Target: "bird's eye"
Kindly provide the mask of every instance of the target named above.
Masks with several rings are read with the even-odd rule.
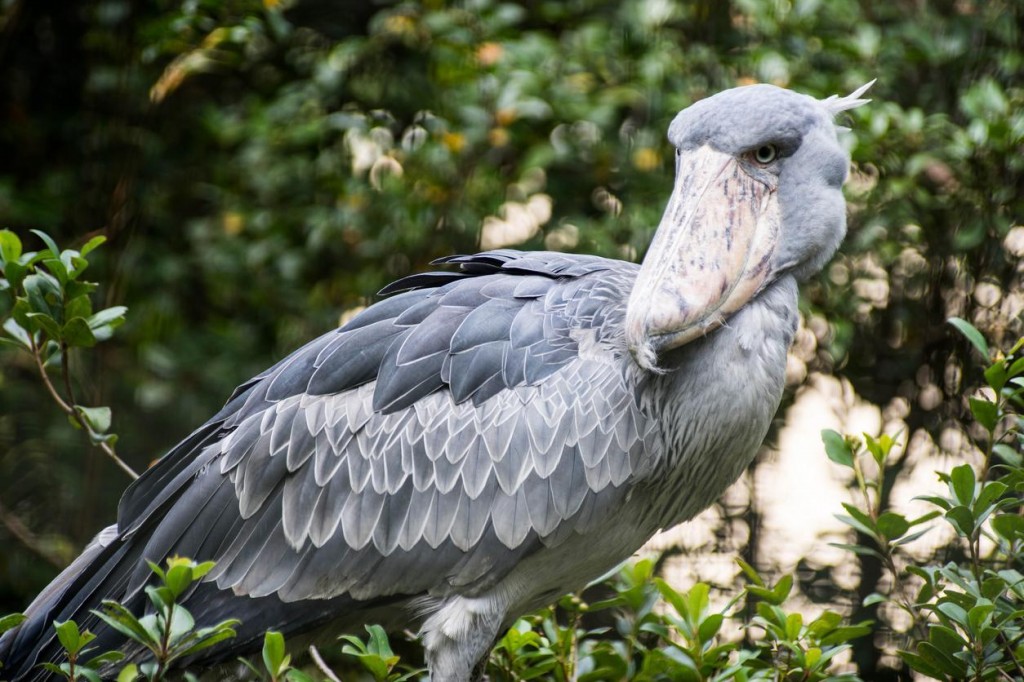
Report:
[[[767,144],[759,147],[753,152],[753,156],[756,162],[763,165],[769,164],[778,157],[778,148],[772,144]]]

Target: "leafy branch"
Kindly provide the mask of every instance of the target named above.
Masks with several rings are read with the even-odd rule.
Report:
[[[840,545],[858,555],[878,557],[894,579],[890,594],[872,594],[864,605],[888,601],[911,615],[916,631],[907,634],[907,649],[897,652],[911,669],[940,680],[1024,679],[1024,575],[1019,571],[1024,540],[1024,509],[1019,492],[1024,491],[1024,369],[1024,338],[1006,353],[992,352],[982,334],[966,321],[955,318],[949,322],[960,331],[985,360],[983,376],[987,390],[967,399],[970,414],[985,432],[984,443],[977,443],[982,454],[980,464],[965,463],[937,474],[948,490],[943,494],[918,497],[938,508],[914,520],[881,506],[883,476],[894,441],[886,434],[877,439],[865,434],[863,440],[828,431],[822,434],[829,459],[853,470],[863,504],[843,504],[849,515],[838,517],[872,544]],[[897,552],[926,531],[911,529],[935,518],[949,524],[966,549],[966,560],[938,566],[918,565],[908,557],[897,563]],[[868,452],[878,466],[878,479],[864,475],[860,460]],[[913,599],[901,595],[904,582],[912,574],[921,584]],[[983,549],[982,538],[990,540],[992,549]]]
[[[191,656],[218,643],[236,636],[235,628],[241,623],[236,619],[228,619],[209,627],[197,628],[192,614],[177,601],[187,591],[214,567],[214,562],[197,563],[187,558],[173,557],[166,560],[166,571],[153,562],[147,562],[162,584],[146,587],[145,591],[152,604],[154,611],[140,618],[131,613],[123,604],[112,600],[103,600],[102,610],[92,612],[110,627],[143,646],[151,653],[154,660],[138,665],[138,672],[151,682],[163,680],[174,661]]]
[[[39,252],[25,252],[18,236],[10,230],[0,230],[0,293],[4,320],[0,342],[28,352],[47,392],[75,427],[84,431],[93,445],[102,451],[132,479],[138,475],[115,451],[117,435],[110,432],[111,412],[109,407],[82,405],[76,396],[71,378],[70,351],[74,348],[88,348],[111,337],[114,329],[124,323],[126,307],[114,306],[94,312],[90,296],[97,284],[79,279],[89,264],[87,255],[106,240],[102,235],[92,238],[78,250],[60,249],[51,237],[42,231],[32,230],[47,247]],[[59,375],[60,388],[51,376],[51,368]]]

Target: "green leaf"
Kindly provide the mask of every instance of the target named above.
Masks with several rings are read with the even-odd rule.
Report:
[[[146,562],[150,570],[162,580],[160,581],[166,581],[166,575],[163,569],[156,563],[147,559]],[[168,563],[170,564],[172,560],[168,558]]]
[[[969,620],[967,611],[957,604],[951,601],[943,601],[936,605],[936,610],[946,616],[955,623],[966,628],[969,624]]]
[[[120,670],[115,682],[134,682],[138,677],[139,673],[136,664],[130,663]]]
[[[130,639],[149,648],[157,645],[157,640],[153,639],[136,617],[121,604],[112,600],[103,600],[102,605],[102,610],[92,610],[92,613],[98,617],[111,627],[125,635]]]
[[[9,282],[12,290],[17,291],[22,287],[24,279],[28,273],[28,267],[18,262],[11,262],[4,263],[3,273]]]
[[[286,653],[284,637],[282,633],[274,631],[267,631],[265,634],[262,655],[267,672],[274,676],[281,674],[281,665]]]
[[[967,678],[967,664],[952,656],[930,642],[921,642],[918,646],[918,652],[928,660],[928,662],[947,675],[951,677],[955,680],[962,680]]]
[[[902,660],[908,664],[912,669],[934,679],[944,679],[944,674],[939,668],[935,666],[919,654],[902,650],[897,652]]]
[[[785,635],[788,640],[794,641],[798,639],[803,625],[803,619],[801,613],[792,613],[787,616],[785,626]]]
[[[112,416],[110,408],[105,406],[97,407],[86,407],[79,405],[73,406],[77,412],[88,425],[91,430],[97,433],[102,434],[110,429]]]
[[[146,633],[148,639],[154,642],[160,642],[162,638],[164,624],[163,619],[153,612],[140,617],[137,621]]]
[[[41,260],[41,264],[57,281],[62,288],[70,281],[68,269],[65,264],[59,257],[53,258],[46,257]],[[37,268],[37,272],[42,273]]]
[[[93,250],[107,241],[107,237],[103,235],[99,235],[91,238],[81,247],[80,252],[81,256],[86,256]]]
[[[968,619],[970,626],[971,633],[980,633],[991,621],[991,616],[995,608],[994,604],[986,600],[979,600],[979,603],[968,610]]]
[[[64,250],[61,254],[60,260],[66,272],[66,282],[73,282],[88,266],[89,262],[76,251],[72,250]]]
[[[27,620],[27,616],[21,613],[13,613],[0,617],[0,634],[1,634],[16,627]]]
[[[884,434],[877,439],[869,434],[863,433],[863,439],[865,446],[878,466],[882,468],[895,442],[888,434]]]
[[[360,638],[354,635],[340,635],[338,639],[348,643],[345,643],[342,648],[343,653],[354,655],[359,655],[367,653],[366,645]]]
[[[756,570],[748,563],[742,559],[737,557],[734,560],[750,582],[757,586],[764,586],[764,581]]]
[[[975,531],[976,527],[975,518],[971,511],[965,506],[960,505],[953,508],[946,512],[946,517],[958,532],[960,534],[965,537],[971,537]]]
[[[91,316],[88,321],[89,325],[98,341],[108,340],[112,335],[113,330],[120,326],[124,323],[127,310],[126,306],[114,306],[100,311]]]
[[[194,564],[192,568],[192,577],[193,581],[198,581],[211,571],[216,565],[214,561],[207,561],[198,564]]]
[[[776,606],[784,602],[789,595],[793,584],[793,576],[788,574],[783,576],[773,588],[769,589],[763,587],[748,585],[746,589],[751,594],[763,600],[771,605]],[[784,627],[784,623],[780,621],[780,625]]]
[[[983,483],[974,504],[973,508],[975,513],[982,521],[999,503],[1000,498],[1006,493],[1008,486],[1000,481],[992,481],[987,483]]]
[[[995,532],[1004,538],[1011,542],[1024,538],[1024,518],[1016,514],[1002,514],[994,517],[991,522],[992,527]]]
[[[19,347],[22,347],[27,350],[31,350],[31,338],[28,332],[12,317],[3,321],[3,330],[9,334]]]
[[[688,610],[687,602],[681,594],[665,581],[659,578],[655,580],[655,584],[663,599],[668,602],[681,617],[686,617]]]
[[[60,676],[66,679],[70,679],[70,667],[68,663],[66,663],[59,665],[49,662],[45,662],[38,665],[48,671]]]
[[[885,602],[888,599],[883,595],[874,591],[862,600],[862,606],[867,607],[876,604]]]
[[[879,532],[889,540],[897,539],[904,535],[910,528],[910,524],[903,515],[892,512],[884,512],[878,517],[877,526]]]
[[[172,600],[180,596],[193,582],[193,575],[192,564],[169,563],[164,580],[166,587],[170,590]]]
[[[62,339],[61,328],[55,319],[50,315],[46,313],[34,312],[28,312],[25,316],[50,338],[58,341]]]
[[[829,459],[841,465],[852,468],[854,463],[854,455],[847,440],[837,432],[831,429],[826,429],[821,432],[821,437],[825,447],[826,453]]]
[[[144,588],[152,603],[159,613],[164,614],[172,606],[175,601],[175,596],[170,588],[165,585],[155,586],[157,585],[149,585]]]
[[[1008,371],[1008,375],[1011,377],[1015,377],[1023,373],[1024,373],[1024,357],[1019,357],[1010,364]],[[1021,336],[1007,355],[1016,355],[1024,346],[1024,336]]]
[[[975,327],[965,320],[957,317],[952,317],[946,321],[962,333],[986,360],[989,358],[989,347],[984,337]]]
[[[2,229],[0,232],[0,261],[4,264],[17,261],[22,252],[22,243],[15,233],[7,229]]]
[[[1015,467],[1020,467],[1024,466],[1024,456],[1013,447],[1004,443],[998,443],[993,446],[993,452],[1004,462]]]
[[[709,596],[710,588],[706,583],[698,582],[692,586],[690,590],[685,595],[687,603],[687,610],[685,614],[692,623],[696,623],[700,616],[706,611],[709,601]]]
[[[929,527],[913,533],[903,536],[892,542],[893,546],[902,546],[910,543],[928,533],[933,528]],[[942,515],[938,512],[935,512],[935,516]]]
[[[96,668],[109,663],[114,663],[124,659],[126,655],[122,652],[118,651],[108,651],[90,659],[87,664],[89,667]]]
[[[913,526],[919,525],[935,518],[941,516],[941,512],[937,510],[933,510],[911,520],[909,520],[910,525]]]
[[[972,466],[968,464],[963,464],[954,468],[950,474],[951,489],[954,494],[956,499],[963,505],[969,505],[974,499],[976,483],[976,477]]]
[[[60,251],[55,242],[48,234],[40,230],[32,229],[30,231],[38,236],[44,243],[49,250],[51,255],[55,258],[59,257]]]
[[[95,345],[97,340],[87,321],[82,317],[72,317],[64,326],[61,330],[60,336],[69,346],[78,347],[91,347]]]
[[[701,643],[705,644],[713,639],[720,630],[724,620],[724,616],[718,612],[707,616],[700,624],[698,628],[698,637]]]
[[[821,639],[821,645],[830,646],[842,643],[871,634],[872,630],[870,626],[870,621],[865,621],[854,625],[839,627]]]
[[[371,673],[375,680],[381,681],[386,680],[391,667],[388,661],[376,654],[362,654],[357,656],[358,661]]]
[[[984,580],[981,585],[981,593],[984,598],[991,600],[996,600],[1003,595],[1007,587],[1006,581],[1002,577],[994,576]]]
[[[184,607],[180,605],[176,605],[171,613],[169,632],[170,636],[169,640],[171,644],[178,642],[186,635],[194,629],[195,625],[194,619],[189,611]]]
[[[68,296],[64,308],[64,319],[70,321],[72,318],[79,317],[88,319],[93,314],[91,302],[88,295],[78,295],[76,296]]]
[[[65,298],[71,300],[73,299],[86,298],[99,286],[93,282],[74,281],[69,281],[65,288]],[[89,317],[91,313],[88,315],[82,314],[83,317]]]
[[[780,604],[788,598],[792,588],[794,580],[792,575],[787,574],[782,577],[773,589],[772,591],[775,597],[778,601],[776,603]]]
[[[79,667],[75,670],[80,676],[91,682],[104,682],[100,676],[96,671],[86,667]]]
[[[83,644],[80,631],[76,622],[72,620],[63,622],[54,621],[54,625],[58,639],[63,647],[69,654],[73,655],[77,654]]]
[[[1010,376],[1005,361],[998,360],[987,368],[984,372],[984,376],[989,386],[995,391],[997,396],[1002,389]]]
[[[126,306],[113,306],[96,312],[89,320],[89,324],[93,329],[114,323],[119,320],[122,321],[127,310]]]
[[[194,644],[176,653],[177,658],[184,658],[211,647],[225,640],[235,637],[237,633],[234,628],[240,624],[240,621],[236,619],[231,619],[218,624],[212,628],[207,628],[202,630],[199,640]]]
[[[967,646],[967,641],[959,635],[956,631],[941,624],[936,623],[929,626],[929,639],[938,647],[942,650],[948,653],[953,654],[963,649]]]
[[[385,657],[391,657],[393,653],[385,630],[380,625],[366,625],[365,628],[370,635],[370,639],[368,645],[368,649],[371,653],[375,653]]]
[[[860,555],[871,556],[883,561],[884,558],[878,551],[871,548],[860,545],[854,545],[842,543],[829,543],[829,545]]]
[[[917,496],[911,499],[917,500],[921,500],[929,502],[947,511],[953,506],[949,500],[943,497],[927,495]]]
[[[971,412],[974,417],[984,428],[990,432],[994,430],[998,421],[998,405],[995,403],[986,399],[970,398],[969,403]]]
[[[29,308],[28,312],[45,314],[52,318],[59,324],[63,313],[63,295],[60,283],[52,276],[44,272],[38,271],[25,277],[23,284]]]
[[[874,539],[878,540],[876,529],[872,526],[866,525],[862,520],[849,516],[836,514],[835,517],[842,522],[863,534]],[[874,523],[869,520],[869,523]]]

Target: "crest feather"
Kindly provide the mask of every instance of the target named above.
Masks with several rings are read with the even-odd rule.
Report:
[[[841,97],[834,95],[820,101],[830,112],[834,116],[841,112],[861,106],[871,101],[870,99],[861,99],[860,96],[864,94],[878,79],[874,79],[869,82],[861,86],[848,95]]]

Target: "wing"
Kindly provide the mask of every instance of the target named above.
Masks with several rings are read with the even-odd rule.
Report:
[[[275,605],[314,599],[367,602],[427,594],[474,593],[498,582],[523,556],[599,526],[619,501],[651,449],[650,422],[641,411],[621,332],[625,304],[636,266],[592,257],[503,251],[448,259],[459,271],[416,275],[390,286],[385,293],[406,290],[367,309],[342,329],[319,338],[238,389],[223,410],[132,485],[119,506],[119,538],[104,549],[104,572],[80,590],[109,597],[138,595],[151,575],[139,557],[156,561],[175,553],[218,562],[208,579],[225,594],[276,598]],[[257,600],[247,600],[256,626],[267,618]],[[324,618],[323,607],[289,620]]]
[[[350,595],[357,599],[481,589],[494,583],[523,556],[574,531],[587,532],[617,499],[644,454],[646,426],[625,371],[618,329],[633,270],[611,260],[553,254],[500,252],[452,259],[462,271],[414,276],[389,288],[417,287],[372,307],[339,332],[323,337],[264,375],[225,424],[229,434],[205,447],[192,464],[204,468],[174,507],[199,511],[192,520],[167,518],[167,535],[185,531],[174,542],[162,532],[152,534],[146,557],[178,552],[219,561],[212,578],[220,588],[255,597],[275,594],[285,601]],[[152,509],[167,490],[144,496]],[[144,567],[136,573],[133,588],[147,578]]]

